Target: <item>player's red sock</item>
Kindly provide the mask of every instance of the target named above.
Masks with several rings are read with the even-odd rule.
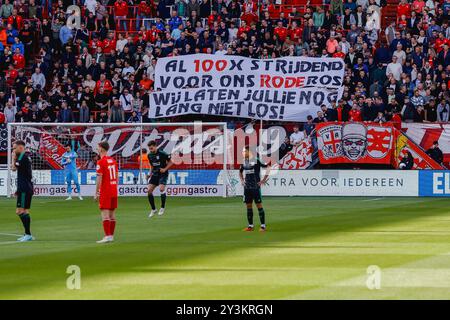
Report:
[[[117,220],[111,219],[110,222],[110,232],[109,232],[110,234],[109,235],[113,236],[115,231],[116,221]]]
[[[103,227],[105,235],[106,236],[110,236],[110,227],[111,223],[110,222],[112,221],[108,220],[103,220]]]

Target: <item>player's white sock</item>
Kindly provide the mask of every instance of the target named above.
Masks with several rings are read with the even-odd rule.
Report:
[[[83,199],[80,193],[78,195],[79,200],[83,200]]]
[[[70,195],[65,199],[68,200],[72,200],[72,196]]]

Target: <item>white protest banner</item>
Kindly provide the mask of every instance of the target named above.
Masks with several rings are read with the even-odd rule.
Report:
[[[332,101],[340,99],[343,90],[344,66],[342,59],[334,58],[286,57],[281,58],[260,60],[237,56],[219,56],[204,54],[197,54],[178,57],[170,57],[159,59],[155,71],[155,87],[156,91],[150,94],[150,118],[162,118],[188,114],[199,114],[282,121],[304,121],[308,115],[316,115],[322,104],[329,106]]]
[[[255,59],[238,56],[197,54],[162,58],[158,59],[155,71],[155,89],[165,91],[192,88],[245,88],[268,89],[290,89],[310,87],[322,87],[338,89],[342,87],[345,67],[344,61],[339,58],[284,57],[273,59]]]
[[[255,89],[225,88],[221,89],[192,89],[172,91],[158,91],[150,94],[150,105],[149,118],[163,118],[189,114],[198,114],[237,117],[278,121],[304,121],[308,115],[315,115],[322,104],[329,105],[331,101],[339,99],[339,93],[337,89],[314,88],[306,88],[293,90]]]

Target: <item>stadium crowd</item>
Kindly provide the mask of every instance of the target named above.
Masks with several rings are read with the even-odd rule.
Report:
[[[448,24],[450,1],[402,0],[397,9],[397,20],[382,29],[382,8],[387,4],[382,0],[324,0],[323,5],[313,6],[301,1],[306,6],[281,6],[273,0],[128,0],[57,0],[0,0],[0,122],[151,122],[148,116],[148,93],[153,90],[154,72],[157,59],[161,57],[205,53],[220,55],[238,55],[263,59],[285,56],[325,56],[343,58],[346,64],[345,85],[343,97],[309,118],[308,122],[337,121],[363,121],[448,122],[450,111],[450,28]],[[74,4],[80,7],[79,11],[70,6]]]

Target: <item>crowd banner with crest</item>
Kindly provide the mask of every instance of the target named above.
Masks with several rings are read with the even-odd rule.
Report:
[[[329,106],[331,102],[339,99],[342,95],[345,64],[341,58],[286,57],[273,59],[255,59],[237,56],[198,54],[179,57],[168,57],[159,59],[155,69],[155,87],[156,91],[150,94],[150,118],[162,118],[190,114],[200,114],[248,118],[279,121],[305,121],[308,115],[315,115],[322,105]]]
[[[399,130],[394,127],[392,123],[356,122],[349,122],[345,123],[335,122],[317,124],[317,135],[320,163],[325,164],[343,164],[347,163],[358,164],[373,164],[390,165],[395,168],[399,168],[400,162],[409,150],[414,160],[414,165],[412,169],[442,169],[443,167],[428,156],[423,149]]]
[[[320,162],[323,164],[348,163],[387,164],[391,163],[393,148],[394,137],[393,132],[394,129],[392,124],[363,123],[358,122],[342,123],[330,123],[317,124],[317,134]]]

